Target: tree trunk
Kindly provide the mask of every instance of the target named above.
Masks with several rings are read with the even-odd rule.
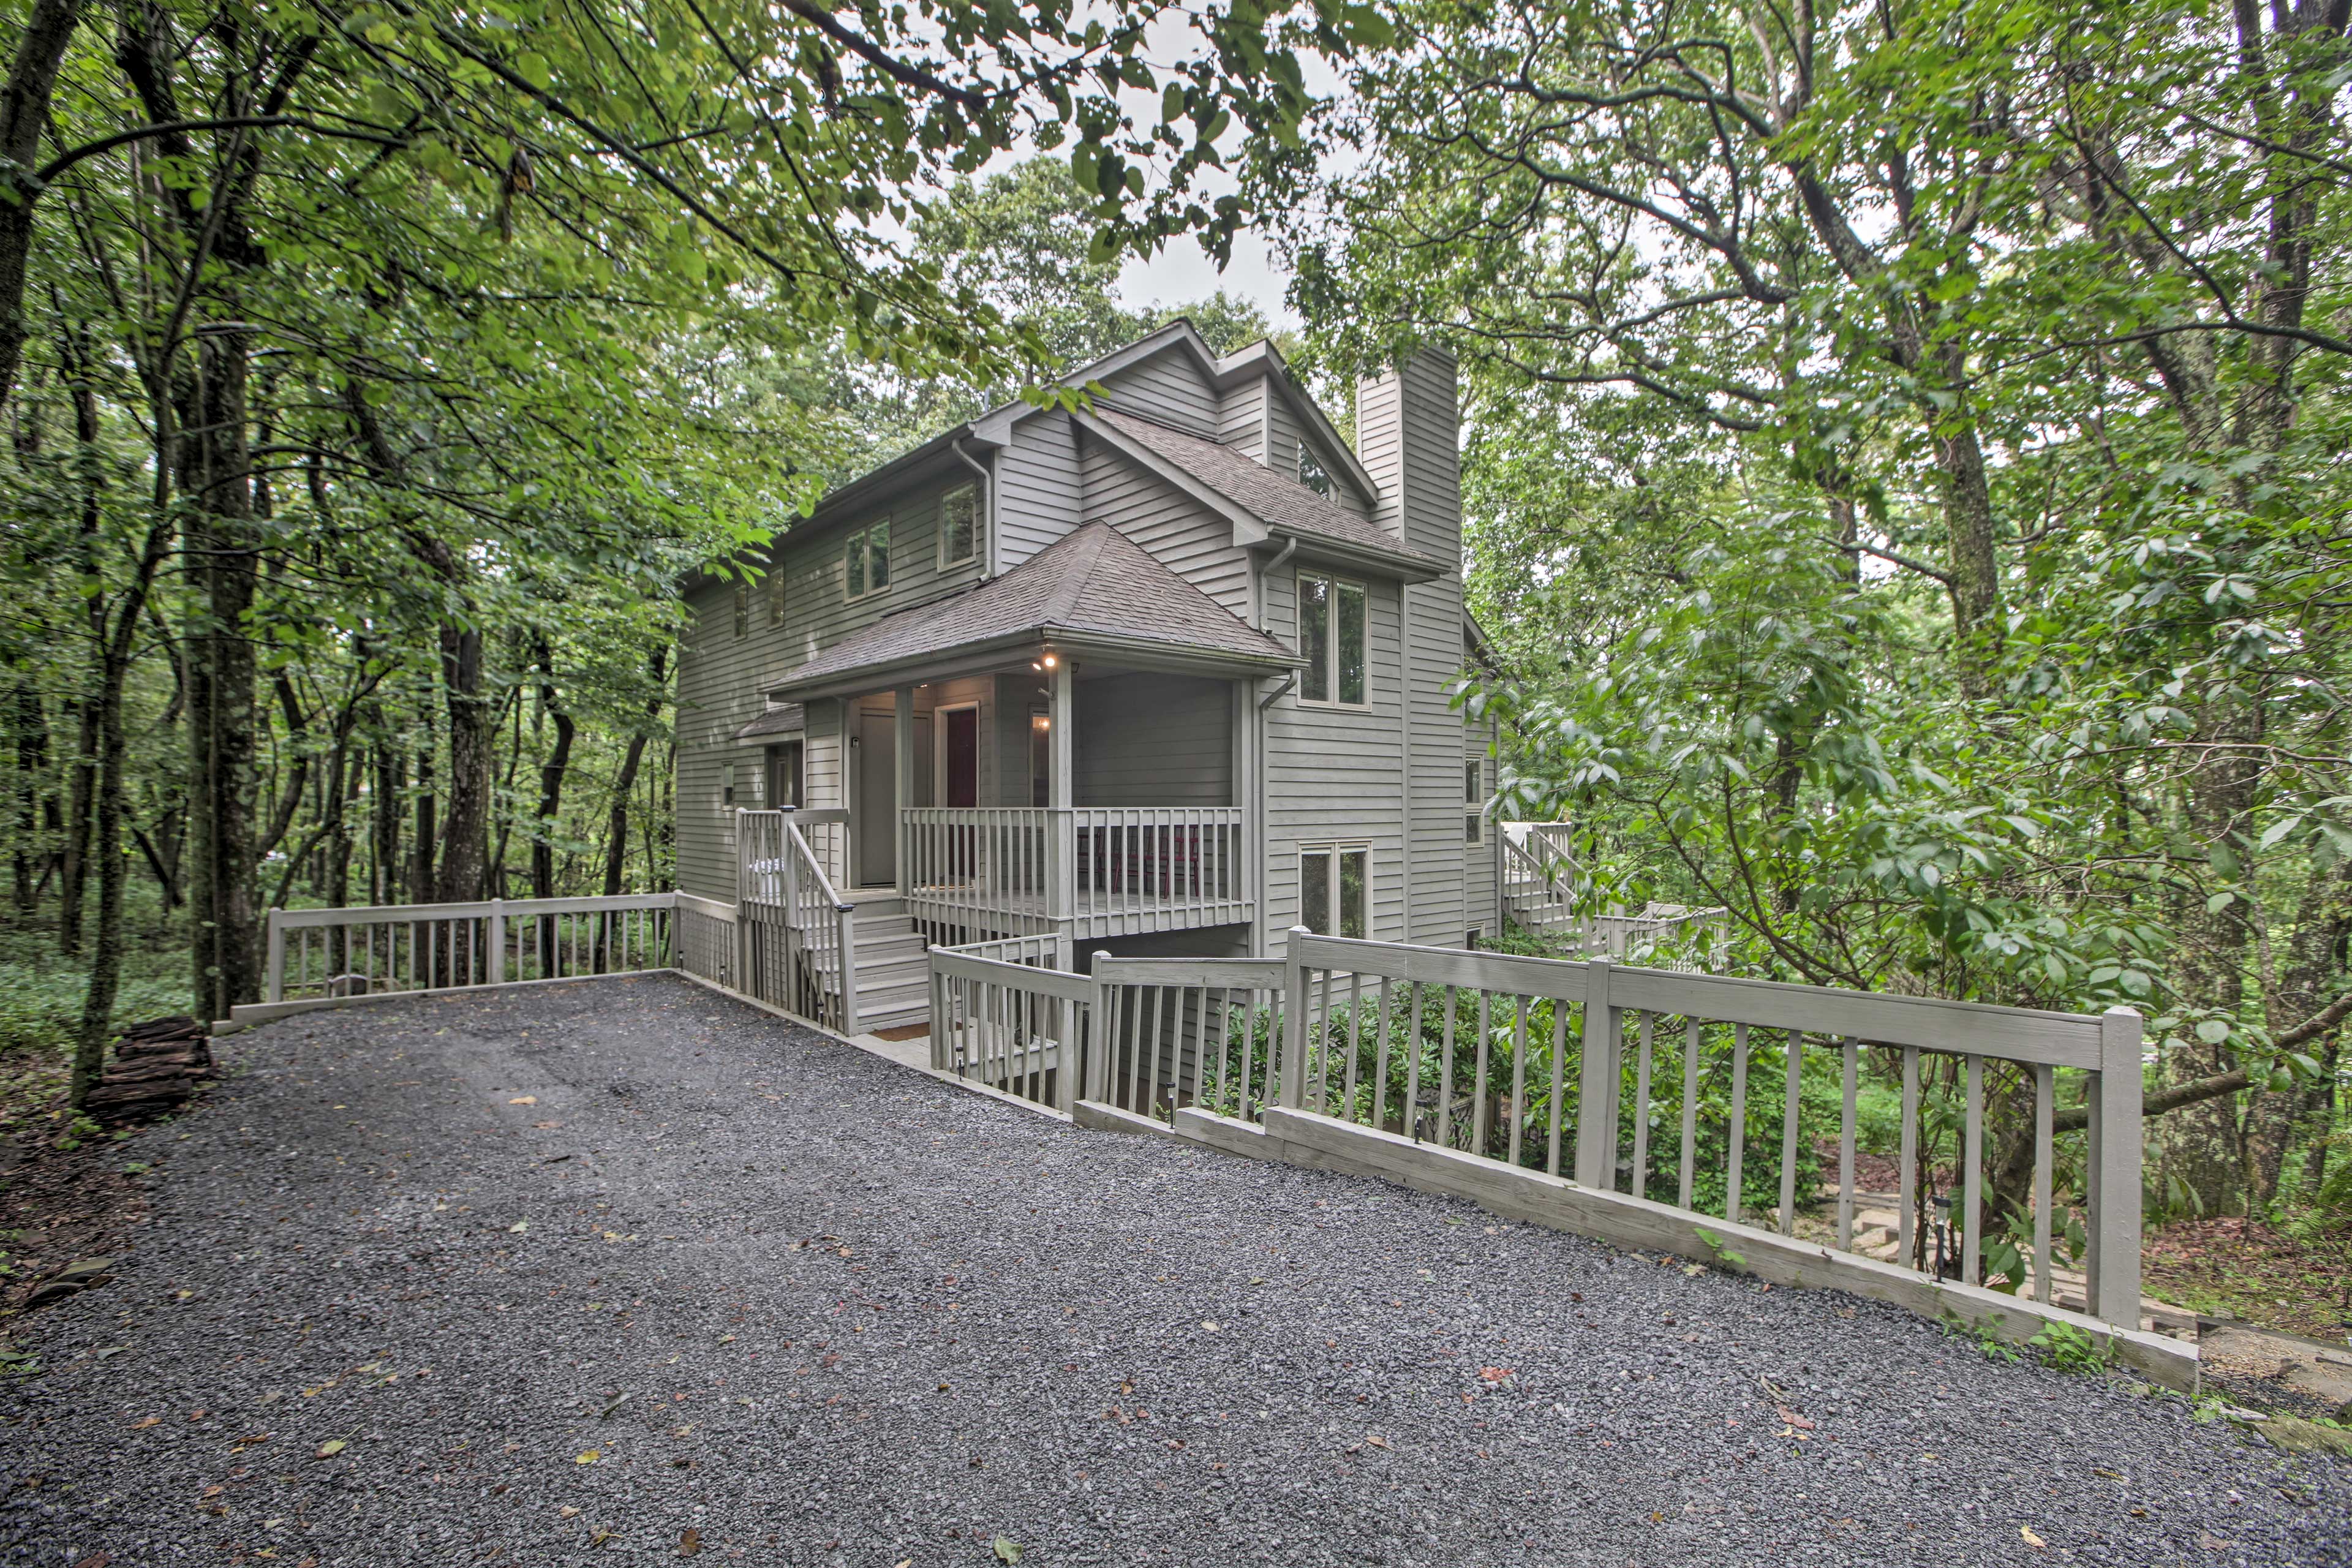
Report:
[[[37,686],[28,679],[18,681],[13,708],[18,786],[16,843],[14,848],[14,900],[19,916],[30,916],[37,905],[36,882],[40,858],[35,853],[46,761],[46,715]]]
[[[556,738],[541,769],[541,787],[535,815],[531,848],[532,897],[550,900],[557,895],[552,836],[556,829],[563,785],[574,739],[575,726],[572,717],[558,704],[558,694],[552,683],[552,653],[542,645],[540,662],[548,678],[540,687],[541,700],[553,725]],[[553,921],[543,919],[539,921],[541,974],[553,975],[557,931]]]
[[[35,173],[56,79],[83,8],[83,0],[35,0],[18,39],[9,74],[0,91],[0,405],[5,405],[12,390],[28,330],[23,314],[23,298],[39,190]]]
[[[433,901],[433,884],[436,839],[436,803],[434,791],[435,778],[436,730],[430,707],[423,710],[424,731],[415,757],[413,837],[409,879],[409,902],[426,903]]]
[[[445,626],[440,635],[448,735],[447,804],[443,822],[440,863],[435,884],[441,901],[470,901],[483,898],[499,706],[487,695],[483,639],[478,628]]]
[[[251,467],[247,437],[248,342],[245,332],[216,330],[205,335],[197,350],[198,374],[189,415],[182,490],[194,503],[190,527],[203,626],[191,640],[190,767],[192,943],[198,1016],[217,1021],[236,1004],[257,1000],[260,988],[258,870],[256,855],[257,751],[256,664],[247,620],[257,587],[257,548],[251,527]]]

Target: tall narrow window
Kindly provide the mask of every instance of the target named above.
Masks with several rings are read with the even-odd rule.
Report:
[[[774,553],[764,586],[769,623],[772,626],[782,625],[785,617],[786,574],[782,551],[780,547]]]
[[[1330,476],[1305,442],[1300,440],[1297,447],[1297,479],[1301,485],[1327,498],[1332,489]]]
[[[1370,849],[1360,846],[1318,846],[1303,848],[1300,857],[1300,922],[1314,933],[1360,939],[1369,935],[1370,875]]]
[[[766,748],[767,804],[771,808],[797,807],[803,805],[803,742],[796,740]]]
[[[1300,689],[1301,702],[1360,707],[1369,705],[1369,599],[1366,585],[1302,570],[1297,576],[1298,616],[1298,652],[1305,665]]]
[[[745,637],[750,629],[751,588],[748,581],[739,579],[734,587],[732,612],[734,636],[739,638]]]
[[[978,528],[977,487],[965,485],[947,492],[941,499],[939,529],[938,565],[942,569],[971,561],[975,553]]]
[[[1331,701],[1332,683],[1330,668],[1330,580],[1303,572],[1297,574],[1298,652],[1305,663],[1300,694],[1301,701],[1325,703]]]
[[[1483,763],[1473,760],[1465,763],[1465,811],[1464,827],[1465,845],[1476,845],[1482,842],[1485,796]]]
[[[891,581],[891,564],[889,553],[889,524],[887,520],[851,533],[845,542],[845,596],[853,600],[887,588]]]
[[[731,806],[736,804],[737,779],[737,764],[731,761],[723,763],[721,772],[721,784],[722,805]]]

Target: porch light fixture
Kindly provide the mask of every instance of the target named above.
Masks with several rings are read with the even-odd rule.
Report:
[[[1045,650],[1043,656],[1041,668],[1045,670],[1049,671],[1055,669],[1059,662],[1057,655],[1050,648]]]

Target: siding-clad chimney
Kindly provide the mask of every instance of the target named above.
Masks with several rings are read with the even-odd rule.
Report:
[[[1409,939],[1454,946],[1472,925],[1492,925],[1485,899],[1474,909],[1465,889],[1464,828],[1464,728],[1462,717],[1448,702],[1447,689],[1464,663],[1458,393],[1455,360],[1443,349],[1423,349],[1395,369],[1359,382],[1356,437],[1360,457],[1380,489],[1373,519],[1409,547],[1447,563],[1445,576],[1403,588],[1408,695],[1402,730],[1408,823],[1402,874]]]

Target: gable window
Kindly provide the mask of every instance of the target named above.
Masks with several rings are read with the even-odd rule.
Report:
[[[1336,845],[1302,847],[1299,863],[1300,923],[1315,933],[1360,939],[1368,935],[1370,848],[1362,846]]]
[[[1332,484],[1330,475],[1303,440],[1297,444],[1296,479],[1299,484],[1325,497],[1331,495]]]
[[[975,552],[978,530],[977,490],[973,485],[965,485],[947,492],[940,500],[937,563],[941,569],[972,561]]]
[[[1300,687],[1301,702],[1353,707],[1368,706],[1368,599],[1365,585],[1303,570],[1297,576],[1298,650],[1306,665]]]
[[[1464,822],[1465,844],[1474,846],[1482,843],[1484,809],[1486,795],[1483,780],[1483,763],[1476,761],[1469,761],[1465,763],[1465,802],[1466,808]]]
[[[890,584],[889,522],[886,520],[850,533],[845,542],[845,597],[855,600],[886,589]]]

